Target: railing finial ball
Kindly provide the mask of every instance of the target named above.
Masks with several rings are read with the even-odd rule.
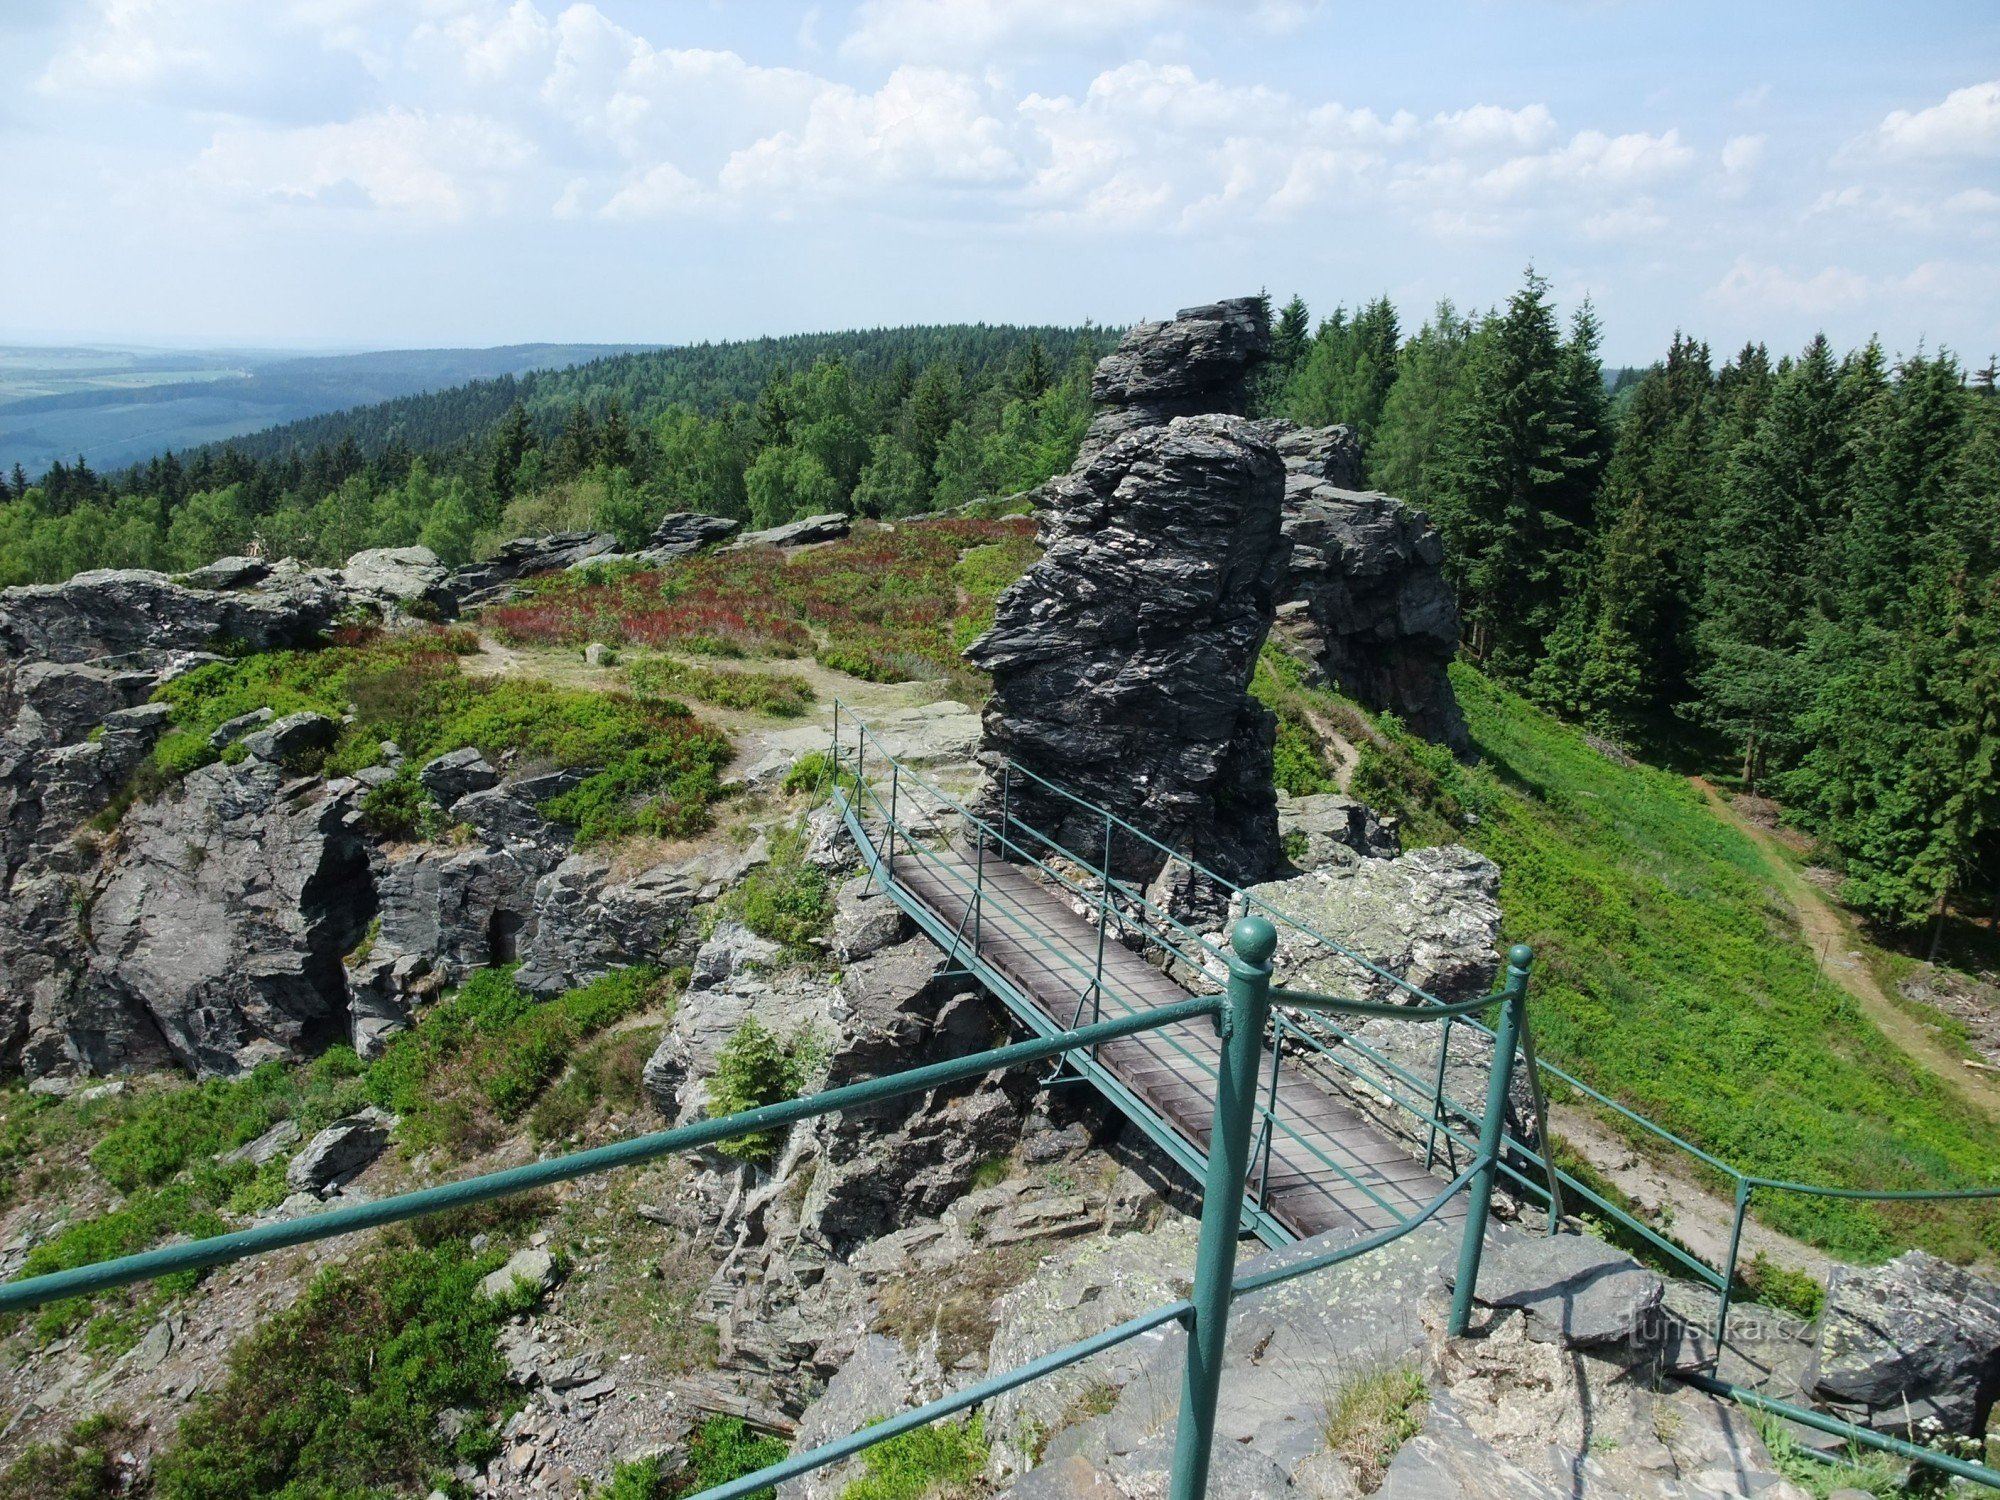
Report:
[[[1508,960],[1510,967],[1526,971],[1531,967],[1534,955],[1532,947],[1526,944],[1515,944],[1508,950]]]
[[[1261,916],[1251,915],[1238,920],[1232,929],[1231,941],[1234,952],[1247,963],[1261,967],[1270,961],[1278,945],[1278,935],[1272,923]]]

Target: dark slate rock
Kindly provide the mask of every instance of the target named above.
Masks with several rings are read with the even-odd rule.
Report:
[[[759,546],[792,547],[841,539],[849,533],[851,522],[847,514],[827,513],[802,518],[780,526],[760,531],[741,533],[732,545],[732,549]]]
[[[573,840],[574,830],[549,819],[542,810],[542,804],[578,786],[592,772],[579,768],[522,778],[461,797],[448,808],[453,819],[470,825],[489,842],[511,845],[532,844],[548,849],[564,848]]]
[[[11,704],[6,736],[26,746],[45,748],[77,742],[114,713],[143,703],[157,680],[152,672],[91,665],[32,661],[15,668],[10,691],[0,695],[0,701]]]
[[[1484,1306],[1525,1310],[1529,1337],[1542,1342],[1559,1342],[1569,1348],[1589,1348],[1617,1342],[1656,1340],[1663,1331],[1658,1315],[1664,1283],[1627,1255],[1590,1236],[1571,1234],[1545,1236],[1498,1230],[1490,1235],[1482,1256],[1475,1296]]]
[[[1454,594],[1442,571],[1443,544],[1427,517],[1388,495],[1340,488],[1309,473],[1292,472],[1286,482],[1283,527],[1291,547],[1275,634],[1324,681],[1373,709],[1394,712],[1419,734],[1460,751],[1470,748],[1468,733],[1446,671],[1457,652],[1460,622]]]
[[[617,552],[617,538],[609,533],[570,532],[510,540],[486,561],[457,568],[443,584],[460,606],[489,603],[507,596],[513,583],[524,578],[568,568],[579,562]]]
[[[23,1050],[23,1069],[32,1075],[148,1066],[167,1054],[198,1075],[237,1074],[267,1059],[307,1057],[344,1030],[347,995],[341,957],[354,947],[375,911],[367,843],[355,829],[352,805],[312,782],[288,786],[278,765],[251,759],[238,766],[212,765],[196,770],[158,802],[134,807],[121,824],[120,852],[91,901],[85,969],[63,993],[34,1009]]]
[[[669,966],[686,961],[692,951],[692,934],[686,931],[697,893],[677,866],[655,866],[626,881],[610,881],[611,861],[602,855],[572,855],[536,883],[532,920],[516,982],[531,993],[553,996],[634,964]]]
[[[832,947],[835,958],[844,963],[868,957],[888,945],[900,942],[911,934],[911,923],[904,911],[885,895],[870,876],[855,876],[841,885],[836,893],[832,935]]]
[[[1102,406],[1083,439],[1078,456],[1079,465],[1124,436],[1182,415],[1222,413],[1239,415],[1247,410],[1250,377],[1271,352],[1270,334],[1262,306],[1257,298],[1239,298],[1183,310],[1168,323],[1140,323],[1129,330],[1115,351],[1101,360],[1093,376],[1093,397]]]
[[[267,727],[245,736],[242,741],[243,750],[250,758],[287,765],[297,764],[301,759],[330,746],[338,732],[338,725],[327,716],[311,711],[302,711],[271,721]]]
[[[14,661],[87,662],[119,657],[121,665],[159,665],[175,652],[207,651],[220,639],[257,651],[307,643],[333,623],[343,603],[334,574],[280,564],[257,589],[230,592],[184,587],[160,573],[138,570],[104,570],[81,573],[63,583],[0,589],[0,656]]]
[[[1362,486],[1361,450],[1356,429],[1343,424],[1311,429],[1282,418],[1264,419],[1259,426],[1285,461],[1289,475],[1307,475],[1340,488],[1359,490]]]
[[[690,512],[676,512],[663,517],[651,534],[648,551],[664,558],[693,553],[706,546],[724,541],[739,532],[742,522],[728,518]]]
[[[389,1140],[394,1119],[371,1107],[355,1115],[338,1120],[316,1134],[291,1161],[286,1172],[287,1184],[295,1190],[325,1196],[351,1179],[381,1155]]]
[[[269,707],[263,707],[229,719],[217,727],[209,737],[210,748],[219,751],[259,726],[270,723],[275,715]]]
[[[1275,451],[1241,418],[1194,415],[1122,436],[1050,485],[1042,532],[1045,554],[998,602],[994,627],[966,650],[967,659],[993,675],[994,690],[984,712],[985,747],[1104,807],[1239,884],[1264,879],[1280,862],[1271,766],[1275,721],[1244,691],[1273,615],[1285,550],[1280,528],[1284,468]],[[1101,822],[1019,777],[1012,788],[1017,813],[1073,849],[1096,851],[1103,836]],[[1150,883],[1164,859],[1153,847],[1122,837],[1113,846],[1113,865],[1124,877]]]
[[[1978,1434],[1985,1431],[2000,1385],[2000,1288],[1923,1251],[1912,1251],[1874,1269],[1834,1268],[1806,1379],[1820,1399],[1859,1411],[1865,1425],[1902,1434],[1932,1418],[1949,1433]]]
[[[418,773],[419,782],[447,809],[464,796],[497,786],[501,776],[475,747],[465,747],[437,757],[423,766]]]
[[[177,581],[189,587],[211,590],[234,590],[253,587],[271,575],[272,565],[264,559],[238,555],[223,557],[178,577]]]
[[[458,596],[450,586],[450,573],[428,547],[411,547],[369,549],[349,557],[342,574],[342,589],[351,600],[385,609],[408,609],[415,607],[446,615],[455,611]]]

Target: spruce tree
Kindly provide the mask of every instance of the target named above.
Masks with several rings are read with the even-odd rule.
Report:
[[[1471,321],[1460,317],[1449,299],[1441,300],[1429,321],[1399,350],[1397,379],[1386,396],[1381,423],[1365,460],[1368,482],[1426,509],[1432,502],[1447,422],[1457,403],[1472,331]]]

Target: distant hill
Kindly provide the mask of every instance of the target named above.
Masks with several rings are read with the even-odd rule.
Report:
[[[913,373],[938,363],[955,365],[969,386],[984,384],[1034,338],[1039,340],[1053,369],[1060,372],[1080,349],[1091,359],[1115,342],[1121,330],[1047,325],[976,324],[911,326],[790,335],[619,352],[525,374],[507,373],[351,409],[306,417],[232,439],[231,447],[251,459],[274,459],[338,446],[349,438],[370,458],[397,447],[434,456],[485,438],[516,400],[523,404],[544,440],[553,439],[573,404],[601,412],[614,400],[643,420],[676,403],[707,413],[756,398],[776,371],[804,372],[821,359],[840,359],[858,387],[890,375],[900,363]]]
[[[334,411],[541,369],[554,369],[656,346],[624,345],[528,344],[484,349],[399,350],[307,357],[264,351],[0,347],[0,472],[18,463],[32,475],[80,453],[97,469],[115,469],[168,449],[187,449]]]

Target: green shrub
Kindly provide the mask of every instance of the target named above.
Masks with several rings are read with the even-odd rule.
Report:
[[[811,1038],[799,1036],[782,1041],[753,1016],[746,1018],[719,1053],[715,1072],[708,1081],[709,1117],[717,1118],[797,1098],[810,1074],[815,1058]],[[779,1130],[751,1132],[718,1144],[719,1151],[756,1166],[768,1166],[775,1158],[784,1136]]]
[[[809,952],[815,939],[825,936],[833,916],[832,890],[825,872],[805,858],[809,838],[803,818],[771,833],[769,862],[751,871],[723,903],[724,910],[760,936],[784,946],[795,957]]]
[[[801,718],[818,697],[809,682],[791,674],[748,671],[721,671],[687,664],[668,657],[644,657],[629,664],[628,675],[636,694],[643,699],[681,696],[722,707],[754,711],[780,718]]]
[[[136,1492],[126,1487],[116,1455],[140,1446],[143,1431],[121,1412],[107,1412],[91,1416],[73,1425],[61,1440],[30,1445],[0,1475],[0,1493],[12,1500],[109,1500]]]
[[[246,1144],[290,1114],[297,1092],[283,1064],[268,1061],[240,1080],[215,1079],[146,1096],[129,1117],[107,1133],[90,1152],[91,1162],[111,1185],[125,1192],[166,1183],[191,1163]]]
[[[643,1101],[642,1072],[656,1046],[661,1028],[647,1027],[613,1033],[578,1051],[560,1080],[537,1100],[529,1119],[531,1133],[537,1141],[561,1140],[576,1134],[599,1104],[617,1110],[633,1110]]]
[[[642,967],[620,970],[550,1001],[538,1001],[514,984],[512,965],[476,972],[411,1030],[392,1038],[364,1078],[370,1100],[402,1117],[399,1138],[411,1152],[440,1146],[461,1154],[497,1141],[499,1127],[523,1116],[564,1068],[579,1043],[621,1020],[669,997],[657,971]]]
[[[480,1463],[497,1451],[498,1439],[488,1422],[472,1421],[452,1443],[441,1435],[437,1419],[449,1408],[496,1413],[513,1400],[493,1340],[501,1323],[532,1300],[532,1292],[493,1300],[478,1292],[481,1278],[504,1262],[507,1251],[497,1248],[475,1255],[463,1239],[423,1246],[406,1236],[390,1236],[383,1248],[322,1272],[297,1303],[274,1316],[233,1350],[224,1383],[200,1399],[154,1467],[158,1500],[238,1500],[242,1496],[357,1497],[425,1490],[457,1461]]]
[[[679,1472],[658,1494],[673,1497],[693,1495],[759,1470],[786,1457],[789,1450],[782,1440],[754,1431],[738,1418],[717,1416],[704,1420],[689,1437],[687,1455]],[[767,1487],[754,1492],[747,1500],[774,1500],[775,1489]]]
[[[1819,1278],[1809,1273],[1781,1266],[1760,1250],[1738,1269],[1742,1294],[1757,1302],[1787,1311],[1809,1320],[1818,1316],[1824,1304],[1825,1288]]]
[[[928,1497],[949,1495],[953,1486],[969,1486],[984,1470],[988,1455],[981,1415],[964,1422],[939,1421],[904,1432],[863,1452],[863,1475],[843,1487],[838,1500],[924,1500]]]

